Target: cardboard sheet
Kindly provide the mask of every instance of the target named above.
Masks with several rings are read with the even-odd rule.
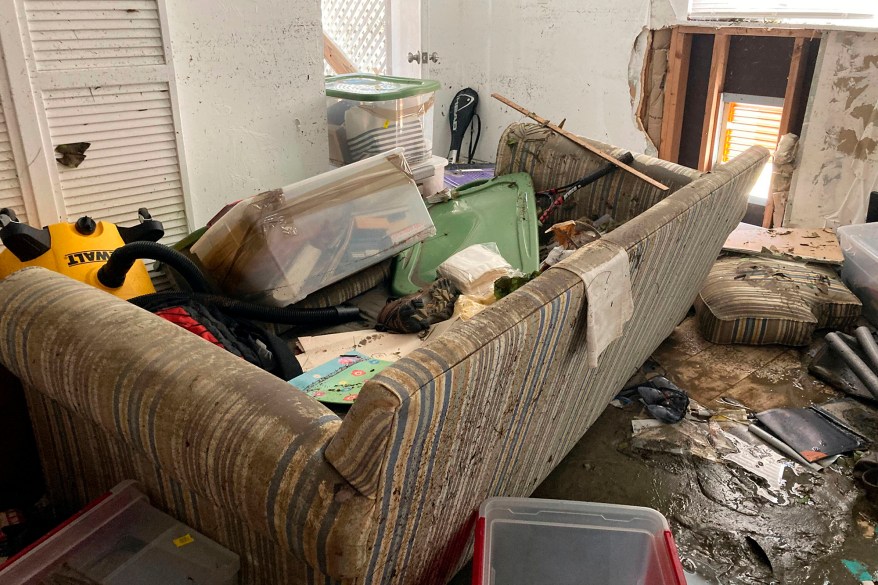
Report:
[[[450,328],[457,319],[452,319],[433,325],[427,335],[422,338],[417,334],[401,334],[381,332],[371,329],[316,336],[303,336],[298,339],[298,344],[303,353],[296,356],[302,368],[306,372],[348,352],[355,351],[383,361],[394,362],[404,357],[428,341],[441,335]]]

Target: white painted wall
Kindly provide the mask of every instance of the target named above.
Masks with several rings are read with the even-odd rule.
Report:
[[[832,227],[865,221],[869,192],[878,189],[878,32],[849,32],[833,31],[825,35],[799,148],[800,158],[792,180],[790,199],[785,225],[796,227]]]
[[[325,170],[328,159],[323,81],[322,36],[319,0],[255,0],[247,2],[219,2],[208,0],[167,0],[168,18],[175,65],[194,225],[204,225],[224,204],[267,189],[282,186]]]
[[[491,2],[466,2],[462,0],[427,0],[426,50],[439,52],[440,64],[429,66],[426,76],[441,81],[443,89],[437,95],[433,153],[445,156],[449,142],[447,107],[456,91],[468,86],[479,92],[483,131],[477,157],[484,160],[494,160],[500,135],[507,125],[524,118],[489,97],[492,92],[497,92],[557,123],[566,118],[565,128],[579,134],[640,152],[647,149],[647,141],[635,121],[630,82],[639,83],[643,54],[632,55],[637,35],[647,27],[659,28],[685,19],[686,0],[618,0],[614,2],[573,0],[495,0]]]

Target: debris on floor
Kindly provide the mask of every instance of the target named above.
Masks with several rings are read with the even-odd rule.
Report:
[[[622,391],[617,398],[631,401],[638,396],[651,416],[659,421],[666,423],[676,423],[681,421],[686,414],[690,404],[689,398],[686,393],[663,376],[657,376],[647,381],[628,388]]]
[[[851,396],[870,400],[875,398],[872,393],[849,365],[836,350],[830,349],[829,340],[823,339],[817,339],[809,352],[811,358],[808,368],[810,373],[834,388]],[[855,337],[839,332],[836,337],[844,342],[858,359],[863,361],[867,359]]]
[[[834,265],[841,265],[844,259],[840,245],[834,231],[828,228],[782,228],[768,229],[744,223],[741,223],[729,236],[723,246],[724,251],[747,255],[757,255],[797,261],[803,261]]]
[[[847,561],[861,563],[864,572],[875,571],[878,502],[870,501],[868,482],[878,471],[878,457],[863,450],[877,439],[878,409],[873,402],[846,397],[808,374],[809,351],[775,346],[713,345],[700,336],[695,316],[683,321],[628,386],[633,386],[662,375],[691,397],[687,413],[679,423],[665,424],[651,417],[638,397],[616,399],[562,463],[533,494],[537,497],[600,501],[652,507],[668,516],[687,572],[697,574],[697,582],[714,584],[751,583],[853,584]],[[819,450],[844,452],[811,463],[757,421],[763,414],[807,409],[806,419],[820,421],[849,441],[835,449],[813,444]],[[802,431],[800,426],[781,425],[784,439],[788,430]]]
[[[816,462],[825,458],[850,452],[866,447],[866,441],[849,432],[811,408],[778,408],[757,413],[756,418],[769,432],[792,448],[803,458],[809,462]]]

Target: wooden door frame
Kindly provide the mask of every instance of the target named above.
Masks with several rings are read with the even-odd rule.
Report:
[[[806,61],[803,57],[805,39],[821,39],[823,31],[811,28],[793,28],[725,27],[695,26],[682,25],[673,27],[670,48],[668,52],[668,70],[665,83],[665,95],[658,157],[671,162],[678,162],[692,41],[694,34],[714,35],[714,43],[698,164],[699,170],[708,171],[714,154],[715,131],[721,110],[719,102],[723,89],[730,39],[734,36],[760,36],[793,37],[795,41],[784,101],[784,110],[780,132],[781,136],[789,132],[791,124],[803,106],[803,95]]]

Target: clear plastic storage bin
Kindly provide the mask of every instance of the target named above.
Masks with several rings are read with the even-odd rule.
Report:
[[[333,163],[341,165],[364,159],[397,147],[403,147],[408,165],[414,167],[427,161],[432,155],[433,110],[434,94],[439,88],[439,83],[435,81],[363,74],[357,73],[326,78],[327,112],[330,158]]]
[[[473,578],[473,585],[685,585],[686,581],[668,523],[660,513],[652,509],[608,504],[523,498],[492,498],[485,501],[480,508],[476,532]]]
[[[95,502],[4,565],[0,565],[0,585],[36,585],[76,583],[98,583],[106,585],[233,585],[238,582],[239,557],[211,540],[151,506],[147,498],[132,480],[118,485],[108,494]]]
[[[844,257],[844,262],[841,274],[843,281],[860,300],[863,305],[863,314],[873,325],[878,325],[878,222],[839,227],[837,232]]]
[[[429,160],[412,169],[412,173],[422,197],[429,197],[444,189],[445,168],[448,164],[448,160],[442,157],[432,156]]]
[[[284,188],[266,192],[241,201],[207,230],[190,249],[225,293],[242,299],[274,306],[283,306],[299,301],[309,294],[379,262],[435,234],[434,225],[405,161],[401,148],[397,148],[385,154],[347,165]]]

